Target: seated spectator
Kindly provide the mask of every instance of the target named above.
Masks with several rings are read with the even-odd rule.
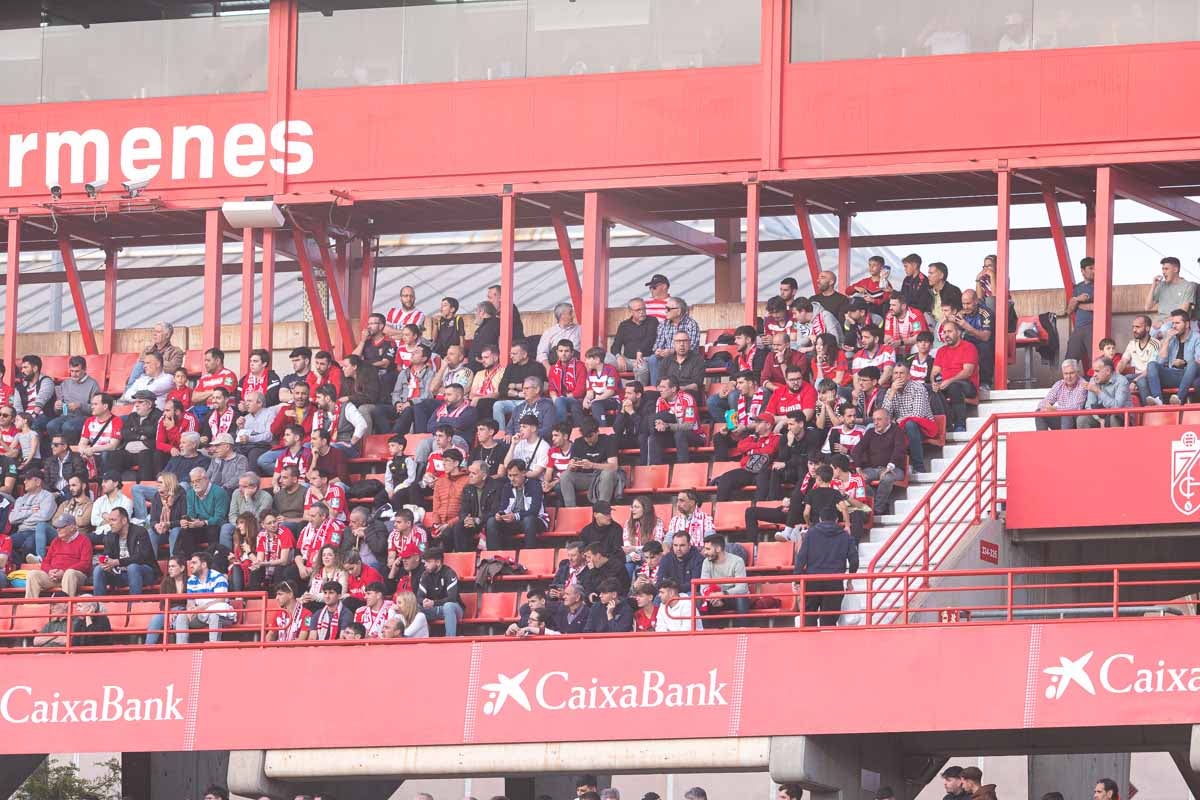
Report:
[[[505,368],[500,364],[499,351],[495,345],[485,345],[481,347],[473,346],[478,355],[473,376],[467,394],[467,400],[477,410],[477,420],[492,418],[493,409],[501,389],[501,378]]]
[[[790,302],[795,330],[794,349],[811,358],[819,337],[825,335],[833,335],[836,346],[841,333],[841,326],[834,315],[819,305],[814,305],[808,298],[798,297]]]
[[[206,471],[209,480],[229,492],[233,491],[238,487],[240,479],[250,468],[247,458],[234,450],[234,437],[228,433],[221,433],[215,435],[209,449],[212,456]]]
[[[379,370],[359,356],[352,353],[341,361],[341,370],[344,377],[342,393],[339,399],[356,407],[361,416],[370,423],[374,418],[375,406],[385,399],[385,393],[380,382]],[[391,386],[386,393],[390,397]]]
[[[569,340],[564,339],[558,343],[555,349],[557,359],[548,369],[548,395],[555,406],[556,418],[563,421],[571,421],[576,426],[584,416],[583,403],[588,387],[587,369],[578,356],[574,344]]]
[[[349,479],[349,465],[345,449],[333,447],[328,435],[322,428],[314,428],[310,440],[311,468],[319,468],[328,472],[332,479],[345,484]]]
[[[1128,375],[1130,380],[1138,385],[1140,394],[1144,397],[1141,390],[1150,362],[1157,360],[1159,353],[1159,344],[1152,336],[1152,323],[1148,315],[1137,315],[1131,325],[1131,338],[1124,352],[1115,367],[1116,374]]]
[[[647,429],[641,444],[641,454],[644,465],[665,464],[665,450],[672,446],[676,448],[676,463],[687,463],[690,459],[689,448],[703,446],[704,438],[698,430],[698,419],[696,403],[692,395],[682,390],[678,380],[671,377],[664,377],[658,383],[659,393],[652,426]]]
[[[472,339],[472,348],[475,364],[481,363],[480,356],[484,347],[491,347],[494,351],[498,350],[501,331],[498,308],[491,301],[483,300],[475,306],[475,326]]]
[[[810,451],[815,453],[827,448],[826,444],[834,428],[841,424],[840,407],[852,403],[839,397],[837,386],[828,380],[821,382],[816,389],[815,414],[810,423],[801,416],[802,421],[806,421],[805,436],[810,443]]]
[[[176,401],[185,409],[190,409],[192,405],[192,397],[193,391],[190,381],[190,375],[187,368],[179,367],[172,372],[173,388],[167,393],[166,404]],[[195,418],[191,412],[187,411],[188,416]],[[199,424],[197,420],[197,429]]]
[[[266,407],[265,396],[259,391],[247,391],[239,407],[246,412],[236,420],[235,450],[246,458],[249,464],[256,467],[263,456],[273,448],[275,438],[271,430],[272,425],[279,406]]]
[[[65,647],[68,641],[68,605],[65,601],[51,602],[49,609],[49,619],[38,631],[39,635],[33,637],[32,642],[33,647]],[[56,599],[65,597],[63,593],[57,592],[52,595]],[[72,634],[76,627],[74,623],[70,626]]]
[[[812,525],[803,536],[795,561],[794,573],[798,575],[839,575],[858,572],[858,543],[838,525],[839,513],[838,508],[826,506],[820,509],[816,524]],[[843,584],[841,580],[805,580],[801,585],[804,598],[804,626],[835,626],[839,624],[843,597]],[[852,588],[848,579],[844,587],[847,591]]]
[[[894,483],[905,478],[907,435],[892,420],[890,412],[884,408],[877,408],[872,415],[873,426],[869,427],[852,453],[852,460],[868,485],[878,481],[873,500],[873,506],[877,515],[882,516],[890,513],[891,496]]]
[[[198,380],[192,393],[191,400],[193,404],[191,411],[201,422],[205,422],[210,412],[209,402],[215,389],[222,388],[230,397],[238,391],[238,377],[224,365],[225,353],[217,348],[212,348],[204,352],[204,372]]]
[[[653,583],[648,581],[639,581],[634,584],[631,598],[634,609],[634,625],[633,630],[637,632],[649,632],[655,630],[656,618],[659,612],[659,607],[656,603],[657,590]]]
[[[588,563],[588,570],[580,576],[581,586],[589,603],[596,603],[601,591],[600,586],[609,580],[614,581],[622,598],[628,596],[631,584],[631,576],[626,568],[623,557],[614,557],[612,551],[597,542],[586,545],[584,550]]]
[[[678,332],[672,341],[673,354],[658,364],[660,380],[667,377],[675,379],[679,384],[681,390],[691,395],[694,399],[699,400],[705,383],[706,363],[699,350],[693,346],[690,339],[682,332]]]
[[[411,496],[409,488],[414,487],[419,476],[417,461],[413,456],[406,454],[407,440],[404,436],[394,435],[387,440],[389,459],[385,464],[383,476],[384,490],[394,508],[413,502],[419,502],[420,498]]]
[[[633,298],[628,303],[629,317],[619,323],[608,354],[602,357],[605,363],[615,366],[619,372],[635,372],[645,368],[645,360],[653,351],[659,322],[658,318],[651,316],[647,313],[647,302],[639,298]],[[665,298],[663,314],[665,318]]]
[[[599,544],[610,559],[619,560],[624,558],[623,545],[623,532],[621,526],[613,521],[611,504],[605,501],[598,501],[592,504],[592,521],[585,526],[580,533],[580,539],[585,547],[594,543]]]
[[[929,401],[929,392],[924,384],[910,380],[907,364],[901,362],[894,365],[891,385],[885,394],[882,405],[905,433],[907,437],[910,463],[914,472],[925,472],[923,441],[924,436],[936,437],[938,430]]]
[[[802,412],[795,411],[783,419],[784,427],[769,472],[767,498],[779,498],[783,496],[783,484],[796,484],[807,471],[809,452],[819,452],[822,442],[816,438],[810,443]],[[780,427],[777,417],[776,428]]]
[[[288,581],[281,581],[274,586],[273,593],[279,608],[268,627],[266,641],[302,641],[309,639],[313,614],[297,599],[295,587]]]
[[[577,583],[570,583],[562,591],[562,612],[559,632],[563,634],[580,634],[584,632],[590,613],[590,608],[586,601],[581,586]]]
[[[565,557],[560,561],[555,575],[548,590],[548,596],[550,600],[563,600],[566,587],[588,582],[587,574],[590,569],[584,549],[584,544],[576,539],[566,542],[562,552]]]
[[[344,527],[348,522],[347,509],[347,500],[345,490],[342,485],[333,480],[334,476],[329,470],[318,466],[312,466],[307,473],[308,486],[304,500],[304,506],[306,510],[317,503],[323,504],[328,511],[331,519],[337,526]]]
[[[765,315],[760,321],[760,333],[756,341],[758,347],[764,349],[770,347],[772,343],[772,337],[776,334],[783,334],[787,336],[790,343],[795,333],[795,322],[788,304],[782,297],[770,297],[765,304]]]
[[[311,369],[313,353],[312,349],[308,347],[297,347],[290,351],[289,358],[293,371],[281,379],[278,400],[285,405],[291,404],[295,401],[294,390],[297,385],[304,384],[305,388],[305,399],[312,398],[320,384],[318,377]]]
[[[462,498],[468,483],[468,471],[462,468],[464,458],[463,453],[454,447],[441,454],[445,464],[445,475],[436,481],[433,488],[432,507],[424,521],[432,536],[437,538],[443,549],[454,549],[454,528],[460,521]]]
[[[444,620],[446,637],[457,637],[458,626],[463,614],[463,607],[459,598],[459,577],[453,569],[444,563],[444,553],[440,547],[430,546],[423,555],[424,570],[418,585],[417,597],[422,611],[429,620]]]
[[[510,444],[505,457],[505,464],[510,465],[517,461],[526,465],[527,476],[535,482],[540,481],[549,464],[549,447],[539,434],[538,419],[532,415],[527,415],[520,420],[518,435]]]
[[[663,521],[656,516],[653,504],[648,498],[640,496],[634,498],[630,507],[630,513],[622,531],[622,548],[628,563],[635,566],[642,561],[642,550],[650,541],[663,542],[666,536]]]
[[[288,527],[297,536],[306,523],[306,510],[304,505],[306,490],[301,484],[299,466],[289,465],[282,468],[274,479],[274,490],[272,494],[272,510],[277,516],[281,525]]]
[[[468,450],[474,433],[477,417],[475,408],[466,402],[464,390],[459,384],[451,383],[444,388],[444,401],[436,406],[428,420],[426,432],[434,434],[439,427],[448,425],[453,429],[454,445],[464,452]],[[425,439],[419,443],[416,452],[416,458],[419,464],[427,459],[432,449],[432,439]]]
[[[1053,385],[1045,397],[1038,403],[1037,410],[1042,412],[1051,411],[1078,411],[1084,408],[1088,398],[1088,383],[1082,380],[1079,371],[1079,365],[1075,360],[1068,359],[1062,362],[1061,369],[1062,378]],[[1075,428],[1079,417],[1072,415],[1057,417],[1035,417],[1036,430],[1062,430]],[[1198,338],[1193,334],[1192,339]]]
[[[548,368],[552,360],[557,358],[557,352],[550,352],[556,349],[561,341],[566,340],[572,344],[573,350],[578,351],[581,343],[581,327],[576,323],[574,308],[568,303],[559,303],[554,308],[553,313],[557,323],[544,331],[539,340],[536,355],[536,360]]]
[[[249,513],[257,520],[262,520],[263,514],[271,510],[273,499],[271,492],[260,488],[260,479],[256,472],[246,470],[239,476],[235,485],[230,493],[230,502],[227,520],[222,526],[220,533],[221,539],[230,541],[236,521],[242,514]],[[269,581],[265,585],[271,585]]]
[[[1178,309],[1187,313],[1189,320],[1195,317],[1196,285],[1182,277],[1180,259],[1168,255],[1160,261],[1162,276],[1155,276],[1144,309],[1147,313],[1156,309],[1160,315],[1152,327],[1163,337],[1169,333],[1167,309]]]
[[[431,391],[435,398],[435,403],[431,404],[431,409],[444,398],[443,391],[446,386],[456,384],[462,389],[464,397],[473,380],[473,371],[466,361],[466,354],[463,346],[455,344],[448,347],[443,359],[442,363],[434,377],[431,387]]]
[[[384,624],[381,638],[430,638],[427,617],[420,609],[415,594],[410,591],[403,591],[396,594],[393,612]]]
[[[343,564],[347,576],[346,595],[345,601],[355,610],[367,602],[367,587],[376,582],[385,583],[382,571],[386,562],[386,535],[375,537],[385,533],[382,525],[373,525],[367,528],[367,511],[362,507],[356,507],[351,515],[351,523],[344,535],[342,544]],[[378,560],[371,548],[376,543],[380,544],[382,560]],[[372,564],[364,563],[363,553],[369,554]],[[379,569],[372,565],[376,563],[380,564]]]
[[[539,395],[547,376],[545,365],[531,359],[527,345],[515,339],[510,351],[510,361],[499,379],[497,399],[492,408],[492,414],[501,430],[507,430],[509,418],[515,416],[515,411],[526,397],[526,381],[531,378],[537,378]]]
[[[320,608],[314,612],[311,623],[309,638],[318,641],[331,641],[340,638],[340,632],[354,622],[354,613],[343,602],[343,586],[337,581],[331,580],[323,583],[321,587],[321,601]]]
[[[929,285],[932,301],[930,313],[935,323],[940,325],[948,313],[955,313],[959,310],[964,309],[964,292],[954,285],[948,282],[948,268],[943,262],[933,262],[929,265],[928,276]]]
[[[121,491],[123,484],[120,473],[112,471],[102,475],[100,479],[100,492],[92,503],[91,529],[87,532],[94,544],[101,544],[109,529],[108,515],[111,510],[118,507],[122,508],[132,516],[133,505],[130,499]]]
[[[13,531],[12,537],[14,549],[21,555],[21,561],[31,554],[36,554],[39,558],[46,555],[47,547],[53,536],[52,520],[56,521],[55,512],[57,505],[54,495],[43,488],[43,476],[35,471],[28,471],[24,477],[24,492],[14,503],[8,519]]]
[[[396,333],[397,345],[396,362],[401,371],[411,368],[413,358],[421,347],[425,347],[427,351],[426,355],[431,369],[435,372],[440,366],[441,356],[433,352],[432,343],[423,337],[421,327],[413,324],[403,325]]]
[[[890,281],[890,268],[885,267],[884,259],[879,256],[871,256],[868,260],[867,269],[868,275],[848,287],[848,293],[853,301],[856,297],[866,303],[866,311],[881,320],[887,311],[888,303],[893,290]]]
[[[92,398],[100,394],[100,387],[95,379],[87,374],[86,361],[83,356],[75,355],[68,359],[68,376],[56,387],[53,405],[54,411],[57,415],[47,421],[44,427],[45,432],[51,436],[62,435],[71,443],[79,442],[82,429],[92,407]]]
[[[180,524],[182,519],[186,514],[186,494],[174,474],[164,472],[158,476],[157,486],[151,495],[148,509],[143,516],[144,504],[137,504],[133,519],[144,519],[144,524],[156,554],[164,541],[168,542],[168,554],[176,554],[175,545],[181,531]]]
[[[714,579],[734,579],[747,577],[744,560],[739,556],[726,551],[726,538],[722,535],[714,532],[705,537],[703,550],[704,558],[700,576],[701,580]],[[734,580],[702,586],[701,594],[706,597],[706,613],[727,613],[732,609],[735,613],[744,614],[749,611],[749,591],[748,584]],[[735,621],[735,625],[742,625],[746,620],[740,619]],[[725,595],[719,597],[713,595]]]
[[[421,496],[421,504],[423,504],[426,495],[430,493],[436,480],[445,475],[445,463],[442,457],[443,453],[455,446],[452,428],[448,424],[437,427],[433,437],[433,446],[423,466],[423,473],[418,485]]]
[[[550,447],[547,456],[547,466],[541,477],[543,493],[545,497],[550,498],[552,494],[556,494],[560,481],[571,461],[570,455],[572,428],[569,423],[563,422],[555,425],[551,433]]]
[[[932,383],[932,372],[934,364],[934,357],[931,352],[935,337],[931,331],[922,331],[917,337],[913,352],[906,360],[910,379],[928,385]],[[940,404],[940,396],[931,394],[931,405],[936,399]]]
[[[851,377],[849,363],[836,335],[832,333],[822,333],[816,337],[810,366],[813,384],[817,384],[824,380],[831,380],[838,388],[849,384]],[[784,373],[792,371],[790,367]]]
[[[1186,310],[1176,309],[1171,312],[1169,318],[1169,330],[1163,337],[1157,358],[1148,364],[1145,378],[1138,382],[1140,396],[1144,405],[1162,405],[1163,387],[1177,388],[1177,392],[1171,397],[1170,403],[1177,404],[1186,402],[1200,377],[1200,334],[1196,333],[1189,314]]]
[[[179,455],[182,449],[182,440],[185,433],[196,433],[195,442],[198,449],[200,441],[199,423],[191,413],[185,410],[182,401],[174,398],[167,398],[160,420],[156,436],[156,446],[163,459],[172,459]],[[184,475],[193,465],[189,464],[184,471]]]
[[[135,393],[133,404],[135,410],[122,419],[119,447],[111,457],[114,469],[124,472],[135,469],[142,479],[149,479],[158,473],[160,465],[165,461],[157,447],[158,430],[162,414],[156,407],[154,394],[146,389]]]
[[[1130,408],[1132,404],[1129,382],[1126,377],[1115,372],[1112,360],[1107,357],[1100,357],[1094,361],[1095,373],[1087,385],[1088,393],[1084,408],[1097,409],[1115,409]],[[1106,427],[1123,427],[1125,423],[1125,416],[1121,414],[1111,414],[1100,417],[1094,416],[1080,416],[1076,425],[1081,428]]]
[[[626,596],[628,586],[622,587],[618,581],[610,578],[600,582],[597,589],[598,599],[592,606],[584,629],[584,633],[607,633],[630,632],[634,627],[633,612]]]
[[[91,414],[83,424],[79,440],[78,451],[85,461],[93,463],[99,472],[104,472],[116,467],[110,461],[120,445],[123,420],[112,414],[113,402],[111,396],[104,394],[94,394],[91,400]]]
[[[310,391],[310,397],[315,398],[320,386],[329,385],[334,388],[336,396],[340,397],[343,393],[342,386],[344,378],[340,366],[336,361],[331,353],[325,350],[320,350],[314,354],[312,362],[312,371],[316,378],[317,388]]]
[[[66,498],[61,501],[52,516],[56,517],[62,514],[68,514],[74,517],[79,528],[86,536],[91,530],[91,515],[93,503],[89,486],[86,477],[78,475],[72,475],[68,483]],[[8,518],[11,522],[11,513]]]
[[[234,399],[234,392],[222,386],[218,386],[213,389],[209,397],[209,414],[206,422],[201,429],[202,438],[208,443],[219,434],[226,433],[232,435],[236,428],[236,421],[238,416],[237,405]]]
[[[776,430],[783,430],[788,416],[794,413],[801,414],[804,421],[812,421],[815,415],[817,396],[817,391],[813,385],[804,379],[803,367],[797,365],[787,366],[785,383],[772,392],[764,411],[773,415],[777,421]]]
[[[924,314],[930,314],[932,307],[933,299],[929,279],[921,272],[922,260],[920,254],[912,253],[902,259],[902,265],[905,274],[899,294],[906,305]]]
[[[286,467],[293,466],[302,474],[306,474],[313,462],[313,454],[310,448],[304,444],[305,430],[299,425],[294,424],[284,427],[281,439],[282,448],[267,453],[259,460],[258,465],[260,471],[273,472],[276,481],[280,474]]]
[[[851,363],[851,374],[859,374],[864,368],[875,367],[880,373],[878,379],[883,386],[890,384],[892,366],[897,362],[896,349],[882,343],[883,333],[880,328],[873,325],[869,325],[862,328],[860,332],[860,341],[861,347],[854,356]]]
[[[506,631],[506,635],[522,638],[533,636],[556,635],[560,632],[553,627],[555,618],[550,609],[544,607],[530,609],[525,617],[521,626],[511,625],[509,629],[512,633]]]
[[[837,282],[837,276],[833,271],[823,270],[818,273],[816,286],[817,292],[809,297],[814,305],[818,304],[837,318],[840,323],[843,318],[848,300],[846,296],[836,290]]]
[[[500,508],[500,487],[497,482],[491,481],[485,462],[476,460],[470,464],[466,472],[466,481],[461,493],[458,519],[450,526],[449,535],[442,534],[443,542],[450,550],[460,552],[475,552],[480,536],[484,535],[487,521],[493,518]]]
[[[640,449],[649,429],[653,424],[653,414],[658,397],[645,393],[645,388],[641,382],[635,380],[624,384],[624,390],[620,405],[613,421],[613,435],[618,449]]]
[[[961,338],[975,347],[977,352],[981,384],[990,388],[993,382],[995,361],[995,316],[987,306],[979,302],[975,290],[968,290],[962,293],[962,309],[960,313],[951,309],[943,314],[943,321],[952,323],[958,327],[961,333]]]
[[[324,431],[332,446],[341,450],[350,458],[356,457],[361,451],[361,442],[369,433],[370,425],[355,406],[344,400],[339,400],[338,392],[332,384],[327,383],[319,387],[316,393],[316,411],[313,418],[313,429]]]
[[[194,431],[180,433],[178,455],[172,456],[164,467],[162,471],[170,472],[180,479],[181,483],[187,480],[192,469],[200,468],[206,471],[211,459],[199,450],[201,439],[200,434]]]
[[[387,323],[393,331],[407,325],[423,326],[425,321],[425,313],[416,307],[416,297],[415,290],[412,286],[406,285],[401,287],[399,294],[400,305],[389,308],[385,318]]]
[[[184,351],[172,343],[174,327],[171,323],[163,321],[156,324],[152,329],[151,343],[141,351],[142,358],[134,365],[126,385],[127,390],[135,386],[143,375],[149,371],[145,358],[152,355],[156,357],[162,373],[170,376],[177,370],[182,368],[185,355]],[[153,388],[147,385],[137,388]]]
[[[660,585],[669,578],[675,580],[682,587],[690,590],[693,580],[699,579],[704,561],[704,557],[700,549],[693,545],[688,532],[682,530],[670,535],[670,551],[664,554],[660,567]]]
[[[715,533],[713,518],[699,507],[699,495],[694,489],[687,489],[679,492],[675,502],[675,513],[668,524],[667,533],[671,535],[681,532],[687,533],[693,546],[700,547],[708,536]]]
[[[548,529],[548,517],[544,509],[541,486],[536,480],[528,480],[527,464],[519,458],[509,463],[506,473],[508,480],[501,488],[498,511],[485,523],[486,543],[489,550],[507,549],[513,547],[513,537],[519,533],[524,535],[523,543],[524,547],[540,546],[540,535]]]
[[[55,416],[54,402],[57,390],[55,382],[51,377],[42,373],[42,359],[36,355],[27,355],[22,358],[20,367],[21,377],[15,384],[16,394],[14,401],[14,410],[29,413],[34,417],[34,428],[40,433],[46,430],[47,425]]]
[[[78,476],[86,483],[88,479],[87,469],[80,455],[70,450],[67,440],[62,435],[51,437],[50,456],[43,460],[45,475],[44,487],[63,500],[70,496],[68,485],[71,477]],[[0,462],[0,492],[14,496],[17,476],[16,465],[10,460],[6,463]]]
[[[735,330],[734,339],[737,352],[729,367],[732,378],[723,377],[715,392],[709,394],[705,403],[710,416],[715,422],[724,419],[726,412],[736,408],[740,394],[736,386],[736,375],[745,372],[751,372],[756,375],[761,373],[767,352],[759,349],[756,344],[757,335],[753,326],[744,325]]]
[[[856,541],[862,542],[867,536],[866,525],[871,509],[866,502],[866,485],[864,479],[853,470],[849,457],[840,453],[831,457],[830,464],[833,471],[833,479],[829,486],[842,495],[844,501],[838,504],[844,519]]]
[[[908,305],[902,295],[892,295],[889,301],[889,311],[884,322],[884,345],[895,350],[897,359],[902,359],[915,343],[917,334],[929,327],[924,312]]]
[[[308,589],[299,598],[314,611],[318,611],[328,584],[335,583],[339,586],[340,599],[346,599],[347,573],[343,566],[337,544],[325,544],[320,549],[309,575]],[[353,613],[351,605],[346,603],[345,607]]]
[[[605,364],[603,348],[593,347],[585,355],[587,389],[582,402],[583,411],[592,417],[600,424],[611,423],[619,407],[622,393],[622,384],[616,366]]]
[[[874,324],[869,315],[867,303],[860,297],[855,296],[848,299],[842,327],[842,349],[847,354],[847,358],[852,358],[861,347],[861,331],[868,326]]]
[[[96,595],[101,596],[107,593],[110,587],[127,586],[131,595],[143,594],[144,587],[156,584],[162,577],[157,558],[157,551],[143,526],[131,525],[128,513],[122,508],[115,508],[109,515],[110,531],[105,535],[104,549],[92,573],[92,581]]]
[[[632,578],[635,583],[639,581],[647,582],[655,587],[661,575],[662,561],[664,553],[663,545],[658,540],[652,540],[645,543],[640,552],[640,559],[636,562],[627,562],[627,568],[633,568]]]
[[[690,378],[684,383],[685,389],[693,382],[697,388],[703,384],[703,360],[698,354],[700,330],[698,324],[689,314],[688,304],[680,297],[668,297],[665,308],[666,317],[658,324],[654,346],[654,352],[645,358],[645,371],[635,371],[635,377],[646,385],[655,385],[665,375],[685,373]],[[697,360],[700,364],[699,379],[694,381],[690,379],[695,370],[694,364]],[[667,370],[672,361],[675,365],[671,371]]]
[[[191,629],[209,628],[209,642],[219,641],[221,637],[220,630],[233,624],[236,619],[236,613],[225,596],[229,590],[226,576],[212,567],[212,559],[208,552],[201,551],[193,554],[188,561],[187,595],[189,595],[186,611],[174,615],[174,626],[177,644],[187,644]]]
[[[1109,336],[1101,339],[1098,345],[1098,352],[1092,359],[1092,369],[1087,370],[1086,377],[1090,378],[1094,373],[1095,362],[1098,358],[1107,357],[1115,364],[1119,357],[1117,353],[1117,346],[1115,340]]]
[[[942,325],[940,333],[944,343],[935,354],[931,388],[942,395],[946,407],[948,428],[952,432],[964,432],[966,428],[966,399],[978,397],[980,381],[979,356],[975,346],[961,339],[959,326],[949,321]]]
[[[365,638],[382,638],[383,626],[387,619],[393,612],[394,605],[393,601],[385,598],[386,588],[382,580],[368,584],[365,588],[365,603],[354,610],[354,622],[363,626]]]
[[[76,595],[87,580],[92,561],[93,545],[89,538],[79,532],[73,516],[62,515],[52,520],[56,535],[47,547],[45,557],[26,556],[24,561],[28,563],[40,562],[41,570],[29,570],[26,579],[26,598],[36,598],[49,589],[60,588],[68,595]]]
[[[414,430],[425,430],[427,424],[422,403],[431,400],[433,395],[430,390],[437,369],[430,363],[432,352],[427,345],[421,344],[415,347],[408,366],[401,369],[391,396],[391,405],[380,404],[376,409],[375,430],[382,432],[390,431],[404,435]]]
[[[880,407],[887,391],[880,387],[879,379],[881,374],[879,368],[872,366],[866,366],[854,377],[851,390],[846,397],[854,407],[856,418],[862,420],[869,420],[874,410]]]
[[[611,436],[600,434],[597,420],[586,416],[580,423],[580,435],[571,443],[569,463],[560,477],[559,490],[565,507],[580,505],[579,498],[580,491],[586,491],[590,502],[612,502],[624,477],[619,469],[616,445]]]
[[[717,420],[717,429],[713,436],[714,456],[715,461],[727,461],[733,459],[731,452],[739,441],[753,433],[757,419],[764,411],[766,404],[766,395],[763,388],[758,387],[756,376],[751,372],[742,372],[737,375],[736,380],[738,399],[729,419],[722,418]]]
[[[752,484],[756,487],[755,500],[765,500],[769,496],[771,477],[775,470],[773,466],[780,442],[780,435],[774,432],[775,416],[769,413],[762,413],[754,418],[753,432],[739,440],[734,454],[741,458],[739,468],[726,472],[716,479],[718,502],[731,500],[736,490]]]
[[[180,523],[181,537],[186,537],[186,545],[183,550],[195,549],[198,537],[202,536],[207,543],[210,551],[219,544],[223,544],[227,549],[232,544],[231,540],[222,541],[220,534],[221,528],[227,517],[230,501],[229,496],[225,489],[211,482],[204,470],[195,467],[189,475],[189,483],[185,491],[186,499],[186,512]]]
[[[658,593],[660,605],[654,628],[655,632],[673,632],[703,630],[703,623],[699,618],[695,618],[693,628],[693,600],[683,592],[685,587],[674,577],[665,577],[659,580]]]
[[[538,434],[543,439],[549,439],[551,431],[558,420],[555,402],[543,396],[544,383],[541,379],[532,376],[525,379],[522,388],[522,401],[512,407],[512,415],[507,424],[505,431],[507,438],[519,434],[518,428],[531,416],[537,419]]]

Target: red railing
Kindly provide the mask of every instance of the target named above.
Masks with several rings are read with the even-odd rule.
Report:
[[[798,622],[838,624],[844,629],[945,624],[988,624],[1059,620],[1109,619],[1134,616],[1175,616],[1197,612],[1196,592],[1200,587],[1200,561],[1176,564],[1068,566],[951,571],[914,571],[891,576],[902,584],[895,619],[865,617],[857,607],[806,611],[809,603],[825,597],[841,599],[866,596],[868,589],[853,586],[863,575],[783,575],[746,577],[735,582],[746,585],[749,595],[704,594],[707,587],[731,582],[726,579],[695,580],[691,596],[702,601],[727,600],[727,609],[719,613],[704,612],[696,602],[688,614],[674,616],[666,607],[658,610],[677,620],[690,619],[693,631],[673,635],[703,635],[704,631],[694,631],[698,619],[710,630],[737,624],[760,630],[780,624],[806,631]],[[173,615],[205,612],[169,608],[171,602],[187,601],[186,595],[147,598],[83,597],[0,601],[0,654],[27,654],[33,651],[68,653],[103,651],[246,648],[372,644],[439,643],[448,639],[357,640],[266,642],[268,616],[275,606],[262,592],[229,593],[225,598],[243,606],[235,623],[221,629],[222,641],[177,643],[169,620]],[[120,617],[111,634],[74,631],[74,622],[92,612],[82,606],[100,601],[108,618]],[[63,632],[38,633],[52,617],[54,604],[62,604]],[[762,607],[742,612],[734,610],[734,601],[746,595]],[[140,640],[152,630],[163,636],[157,644],[127,643],[134,638]],[[62,640],[46,647],[33,647],[36,636],[57,636]],[[150,628],[150,618],[164,612],[164,629]],[[104,635],[124,641],[99,643],[95,637]],[[477,639],[483,641],[496,637],[459,637],[458,641]],[[203,639],[208,628],[191,629]],[[938,585],[928,585],[936,574]],[[605,634],[613,637],[641,634]]]
[[[912,572],[935,574],[938,567],[971,530],[985,519],[998,519],[998,506],[1004,499],[1003,456],[1001,452],[1007,433],[1000,428],[1005,421],[1034,419],[1041,417],[1121,416],[1126,425],[1136,424],[1147,414],[1180,414],[1180,406],[1152,406],[1114,410],[1092,409],[1084,411],[1037,411],[991,414],[874,555],[867,568],[866,614],[874,622],[892,620],[909,590],[891,573]],[[883,612],[877,620],[875,612]]]

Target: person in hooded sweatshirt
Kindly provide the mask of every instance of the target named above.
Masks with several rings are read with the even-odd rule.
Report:
[[[974,766],[963,768],[961,775],[963,789],[970,793],[971,800],[998,800],[995,791],[995,784],[982,784],[983,775],[981,770]]]
[[[803,537],[795,562],[795,574],[808,576],[852,574],[857,572],[859,564],[857,544],[851,535],[838,525],[839,512],[836,507],[828,506],[820,508],[817,523],[811,526]],[[838,624],[843,597],[842,580],[824,580],[816,579],[805,582],[804,625],[832,626]]]

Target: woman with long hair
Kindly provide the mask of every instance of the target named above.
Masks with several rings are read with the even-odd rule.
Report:
[[[187,557],[179,554],[171,556],[167,563],[167,574],[163,577],[158,592],[163,595],[186,595],[188,574],[187,565]],[[144,643],[150,645],[158,644],[162,639],[162,632],[166,619],[162,612],[150,618],[147,624],[143,618],[130,621],[130,627],[135,631],[141,629],[144,623],[147,630]],[[186,608],[186,599],[174,599],[169,601],[169,608],[173,610]]]
[[[816,338],[814,356],[812,363],[812,382],[815,386],[822,378],[831,380],[840,387],[848,385],[851,375],[845,352],[841,348],[836,337],[830,333],[822,333]]]
[[[328,581],[336,581],[341,585],[344,598],[348,583],[348,576],[337,548],[331,545],[325,545],[320,549],[316,562],[316,566],[311,574],[308,591],[301,597],[301,601],[314,610],[318,610],[323,603],[322,585]]]
[[[626,557],[626,567],[632,577],[642,559],[642,547],[649,541],[663,541],[665,536],[663,521],[657,518],[653,505],[647,497],[639,496],[633,499],[630,510],[630,516],[626,522],[623,533],[623,547]]]
[[[252,575],[250,568],[254,562],[254,557],[259,531],[259,521],[253,512],[245,512],[237,516],[234,524],[233,543],[229,557],[229,575],[230,590],[236,592],[255,587],[251,586]]]
[[[429,638],[429,632],[428,623],[424,613],[419,608],[416,597],[412,592],[401,592],[396,595],[393,611],[400,619],[404,629],[403,638]]]
[[[169,544],[169,554],[175,554],[177,540],[181,532],[180,522],[186,511],[186,496],[175,474],[168,472],[161,472],[157,479],[157,492],[152,496],[147,524],[148,533],[157,553],[162,541],[167,540]]]

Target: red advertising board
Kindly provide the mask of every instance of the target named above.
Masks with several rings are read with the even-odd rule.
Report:
[[[976,626],[969,624],[819,633],[795,629],[696,636],[654,635],[600,638],[403,643],[361,646],[250,647],[191,651],[4,655],[6,685],[0,693],[0,753],[112,750],[288,749],[313,746],[313,710],[323,691],[336,697],[347,675],[371,691],[373,713],[353,716],[352,723],[321,729],[321,745],[333,747],[480,744],[546,740],[548,731],[583,730],[594,740],[639,740],[651,718],[656,735],[676,738],[958,730],[964,725],[959,708],[938,698],[973,696],[982,684],[990,687],[988,701],[973,710],[970,725],[981,729],[1194,723],[1194,699],[1200,691],[1200,658],[1192,642],[1192,619],[1158,618],[1031,625]],[[806,691],[802,713],[780,713],[781,704],[794,703],[796,686],[823,688],[875,664],[886,653],[888,674],[904,676],[905,692],[890,681],[861,681],[852,692]],[[248,709],[245,693],[235,689],[253,674],[266,706]],[[960,666],[971,653],[987,653],[966,671]]]
[[[1141,426],[1125,428],[1010,433],[1007,440],[1007,501],[1006,524],[1009,529],[1076,528],[1138,524],[1194,523],[1200,510],[1200,438],[1192,426]]]

